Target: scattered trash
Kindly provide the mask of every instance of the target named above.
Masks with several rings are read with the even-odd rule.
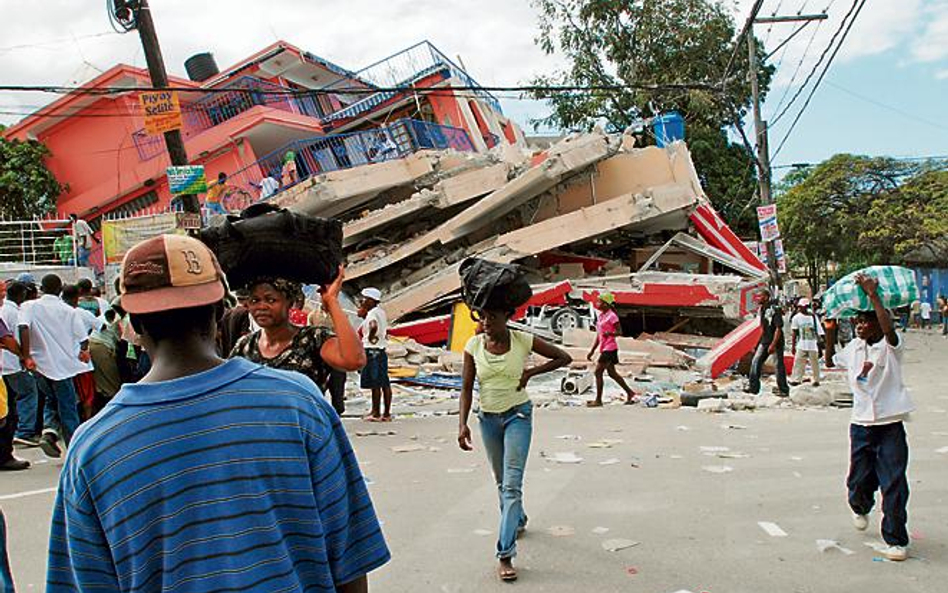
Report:
[[[888,549],[888,545],[882,542],[878,541],[868,541],[863,543],[864,545],[871,548],[877,552],[883,552]]]
[[[856,552],[842,546],[838,541],[825,539],[817,539],[816,543],[818,550],[822,553],[826,553],[827,551],[835,549],[841,552],[845,555],[852,555]]]
[[[948,454],[948,446],[946,446],[938,449],[934,452],[941,454]]]
[[[393,430],[384,431],[369,430],[365,431],[356,431],[355,434],[357,437],[378,436],[392,436],[397,435],[397,432]]]
[[[631,576],[637,575],[638,574],[638,570],[634,567],[628,567],[627,569],[627,573]]]
[[[713,465],[709,466],[702,466],[703,470],[711,473],[715,473],[719,474],[728,473],[733,471],[733,467],[724,465]]]
[[[791,456],[790,459],[794,461],[803,461],[804,459],[803,457],[797,456]]]
[[[602,542],[602,546],[606,551],[615,552],[630,548],[639,545],[640,542],[626,539],[610,539]]]
[[[472,532],[476,535],[481,536],[488,536],[492,535],[492,531],[484,529],[476,529]]]
[[[459,474],[472,473],[474,472],[474,468],[449,468],[446,473],[453,474]]]
[[[668,457],[671,459],[683,459],[683,455],[673,454]]]
[[[739,452],[718,452],[720,453],[710,454],[706,453],[705,455],[711,455],[715,456],[719,458],[728,459],[739,459],[748,458],[752,457],[748,454]]]
[[[541,457],[543,457],[550,461],[563,464],[577,464],[583,462],[583,458],[578,456],[573,452],[560,452],[549,455],[541,452]]]
[[[723,429],[732,430],[746,430],[747,426],[735,424],[721,424],[721,428]]]
[[[589,443],[588,442],[587,447],[595,449],[602,449],[611,448],[613,444],[602,441],[595,442]]]
[[[426,447],[416,444],[411,445],[403,445],[391,447],[391,450],[396,453],[406,453],[411,452],[422,451],[426,450]]]
[[[609,532],[610,530],[609,528],[599,526],[601,527],[596,527],[592,529],[592,533],[596,534],[597,535],[603,535]]]
[[[772,537],[787,537],[787,533],[775,523],[761,521],[757,523],[766,533]]]
[[[564,434],[565,435],[560,435],[556,437],[557,439],[566,440],[578,441],[582,440],[582,437],[578,435]]]
[[[680,426],[676,426],[676,430],[681,431],[688,431],[691,429],[687,426],[683,425],[678,425]]]
[[[606,460],[604,460],[599,462],[599,465],[604,466],[612,465],[617,464],[621,462],[621,460],[617,458],[610,458]]]
[[[706,454],[709,453],[713,453],[726,452],[730,450],[730,448],[725,446],[700,446],[699,448],[701,452]]]
[[[571,536],[575,534],[575,530],[573,527],[560,525],[558,526],[553,526],[549,527],[546,531],[552,536],[557,537],[562,537]]]

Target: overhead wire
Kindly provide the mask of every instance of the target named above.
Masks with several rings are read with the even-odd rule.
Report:
[[[853,3],[849,10],[843,18],[839,26],[833,34],[830,40],[804,81],[797,89],[789,101],[770,121],[770,125],[773,125],[780,121],[806,89],[809,84],[828,56],[832,51],[834,56],[839,47],[837,40],[844,31],[848,31],[847,24],[853,22],[850,18],[864,0],[853,0]]]
[[[845,31],[839,41],[826,63],[823,69],[815,83],[812,87],[809,94],[794,119],[789,128],[778,145],[772,156],[776,158],[789,138],[811,101],[839,51],[845,41],[855,22],[866,3],[866,0],[857,0],[858,7],[846,27]]]

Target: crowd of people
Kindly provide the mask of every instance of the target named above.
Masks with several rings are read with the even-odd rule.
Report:
[[[201,581],[208,590],[306,590],[367,591],[367,574],[388,561],[390,554],[356,458],[340,420],[345,398],[337,391],[347,372],[362,370],[361,386],[373,393],[369,421],[391,420],[391,395],[385,351],[388,326],[378,289],[363,289],[357,329],[340,306],[339,297],[345,274],[341,266],[334,281],[320,290],[320,306],[307,312],[301,285],[282,278],[260,277],[243,287],[231,308],[224,275],[213,253],[195,238],[165,234],[134,246],[123,260],[118,298],[107,302],[89,280],[68,286],[52,273],[38,283],[26,275],[1,284],[0,337],[3,376],[9,404],[0,440],[2,470],[27,469],[29,464],[12,456],[14,441],[58,458],[68,448],[53,513],[46,591],[147,591]],[[548,341],[509,327],[516,308],[488,306],[471,310],[479,329],[464,347],[457,441],[462,451],[474,448],[469,419],[474,412],[499,497],[500,523],[496,548],[498,578],[516,581],[517,540],[529,523],[523,502],[524,475],[533,433],[533,407],[526,388],[533,377],[569,365],[571,355]],[[845,369],[855,402],[852,419],[848,496],[855,528],[866,529],[877,489],[882,491],[884,556],[894,561],[907,558],[908,445],[902,422],[913,409],[901,376],[903,341],[878,296],[874,279],[859,279],[874,308],[856,317],[854,337],[831,361]],[[806,363],[819,384],[821,322],[814,304],[801,298],[789,323],[795,366],[789,382],[778,363],[778,390],[801,381]],[[621,328],[610,293],[598,296],[597,338],[588,357],[596,356],[597,404],[601,405],[604,375],[615,376]],[[773,353],[780,361],[785,348],[783,311],[768,289],[757,294],[763,333],[753,358],[749,387],[759,389],[762,361]],[[0,585],[10,580],[5,552],[0,555]],[[627,402],[635,393],[622,381]],[[6,539],[0,514],[0,545]],[[475,410],[475,380],[480,394]]]

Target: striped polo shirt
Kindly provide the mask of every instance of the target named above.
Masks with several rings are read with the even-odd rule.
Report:
[[[100,414],[77,430],[62,470],[52,523],[46,591],[50,593],[70,591],[193,593],[332,591],[389,561],[390,556],[357,461],[338,416],[309,379],[300,374],[269,369],[242,359],[233,359],[209,371],[168,382],[125,385]]]

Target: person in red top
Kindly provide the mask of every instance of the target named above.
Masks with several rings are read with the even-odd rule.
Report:
[[[626,392],[626,404],[634,404],[635,393],[615,368],[619,361],[617,336],[621,335],[621,324],[615,309],[615,296],[609,292],[601,292],[597,301],[597,307],[600,313],[596,323],[597,336],[586,358],[591,361],[598,346],[600,353],[595,370],[596,386],[596,400],[586,402],[588,407],[601,407],[604,387],[604,373],[608,372],[609,376]]]

